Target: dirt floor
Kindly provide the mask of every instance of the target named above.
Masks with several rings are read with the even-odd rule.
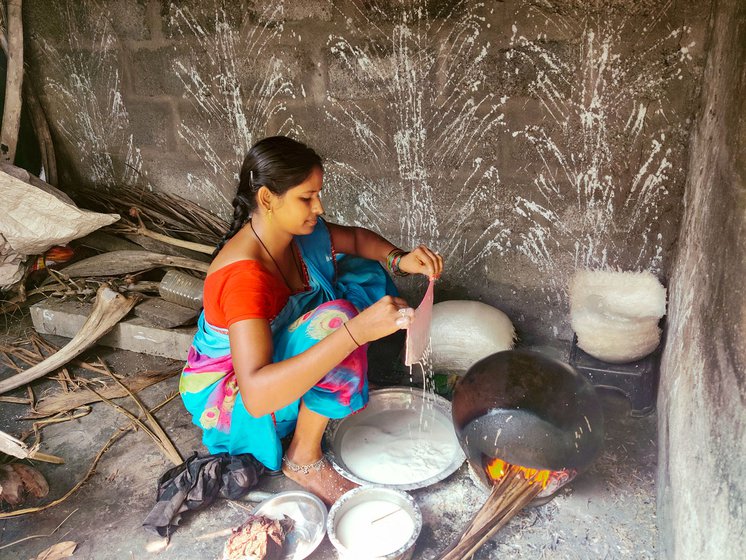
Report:
[[[143,529],[141,523],[154,504],[156,479],[172,465],[145,434],[140,431],[127,433],[106,451],[89,481],[62,503],[42,512],[0,520],[0,559],[32,560],[57,541],[74,541],[79,544],[73,558],[97,560],[122,559],[219,559],[230,528],[240,525],[255,505],[248,501],[220,500],[202,511],[185,514],[182,523],[168,542]],[[549,504],[527,509],[518,515],[474,556],[475,560],[494,558],[561,559],[656,559],[657,537],[655,499],[656,443],[657,439],[655,414],[642,418],[630,418],[627,400],[613,392],[601,392],[606,418],[605,450],[591,468],[566,487]],[[87,415],[71,421],[45,426],[42,432],[42,451],[64,457],[65,465],[34,463],[48,479],[51,490],[47,498],[26,503],[30,507],[62,497],[82,478],[108,438],[130,423],[109,405],[98,402]],[[412,558],[432,560],[463,527],[487,496],[471,482],[466,464],[447,480],[411,493],[423,512],[424,525]],[[184,458],[196,451],[206,453],[200,442],[200,434],[176,397],[155,414]],[[98,347],[84,355],[90,358],[101,356],[118,374],[131,375],[146,369],[178,364],[170,360]],[[28,405],[0,402],[0,429],[17,436],[32,429]],[[147,406],[155,406],[177,390],[178,380],[175,376],[140,393]],[[257,489],[274,492],[298,487],[281,476],[263,479]],[[0,341],[7,343],[22,337],[30,322],[23,318]],[[337,558],[327,538],[309,558],[320,560]],[[36,397],[60,388],[56,381],[44,381],[33,384]],[[27,391],[19,389],[6,396],[25,397]],[[0,365],[0,379],[11,375],[9,370]],[[562,358],[563,348],[550,350]],[[47,337],[60,345],[66,339]]]

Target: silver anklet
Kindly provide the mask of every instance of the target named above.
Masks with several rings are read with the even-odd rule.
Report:
[[[325,462],[325,455],[315,462],[310,464],[302,465],[297,464],[292,461],[285,456],[283,456],[283,462],[291,472],[301,472],[305,475],[307,475],[312,471],[319,471],[322,469]]]

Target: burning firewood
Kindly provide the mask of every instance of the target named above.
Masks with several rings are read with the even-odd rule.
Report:
[[[438,560],[461,560],[468,558],[524,507],[540,494],[552,493],[575,476],[573,470],[554,471],[533,469],[509,464],[499,459],[494,459],[484,468],[492,484],[492,489],[485,503],[468,525],[456,542],[452,543]]]
[[[590,464],[600,450],[603,442],[603,413],[597,395],[589,382],[568,365],[537,353],[523,350],[509,350],[490,355],[471,366],[455,387],[452,405],[454,428],[475,475],[491,489],[490,496],[456,543],[449,548],[439,560],[454,560],[467,558],[519,511],[535,498],[549,498]]]
[[[293,529],[294,521],[285,515],[282,520],[274,520],[267,517],[250,515],[246,522],[234,530],[225,547],[223,560],[278,560],[281,556],[286,535]]]

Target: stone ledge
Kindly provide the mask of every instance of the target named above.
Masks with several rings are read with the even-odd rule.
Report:
[[[131,351],[185,361],[196,327],[165,329],[154,326],[140,318],[131,318],[120,322],[106,335],[97,342],[102,345]],[[91,311],[93,305],[70,301],[64,302],[45,301],[32,306],[30,310],[34,329],[41,334],[49,334],[72,338],[79,332]]]

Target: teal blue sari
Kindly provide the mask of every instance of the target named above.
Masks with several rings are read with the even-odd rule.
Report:
[[[367,345],[361,346],[330,371],[312,388],[299,399],[270,414],[255,417],[247,412],[241,399],[233,367],[227,330],[210,325],[205,319],[203,311],[180,381],[180,392],[186,408],[192,414],[193,422],[203,430],[203,442],[211,453],[227,452],[234,455],[250,453],[271,470],[280,470],[282,451],[281,439],[293,433],[301,399],[309,409],[328,418],[342,418],[359,410],[367,404],[368,393],[367,372]],[[273,361],[278,362],[300,354],[386,294],[396,295],[396,290],[388,275],[379,263],[358,257],[334,253],[328,228],[320,218],[312,234],[294,237],[308,273],[309,290],[291,296],[285,306],[270,325],[273,339]]]

